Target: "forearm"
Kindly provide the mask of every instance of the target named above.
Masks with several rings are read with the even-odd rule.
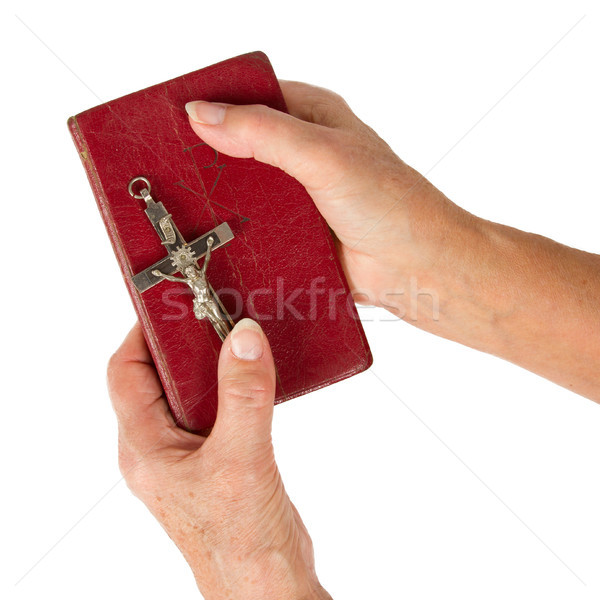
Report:
[[[436,226],[414,231],[416,246],[421,248],[421,259],[415,271],[405,267],[405,273],[411,272],[416,289],[401,308],[405,319],[428,331],[506,359],[587,397],[600,402],[600,256],[570,248],[543,237],[479,219],[450,204],[443,221]]]

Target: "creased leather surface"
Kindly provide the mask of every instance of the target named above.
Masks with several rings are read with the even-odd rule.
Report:
[[[207,274],[212,285],[235,320],[248,316],[259,319],[270,341],[278,372],[276,403],[303,394],[367,369],[373,360],[353,303],[348,301],[348,288],[327,226],[303,186],[282,171],[251,159],[238,159],[217,153],[198,139],[189,126],[184,104],[191,100],[206,100],[240,104],[260,103],[285,112],[285,102],[268,58],[260,51],[237,57],[98,106],[69,119],[69,128],[78,149],[177,424],[193,432],[213,425],[217,407],[217,360],[221,342],[208,321],[197,321],[193,314],[191,293],[184,284],[163,282],[140,295],[130,278],[167,254],[144,211],[143,201],[133,199],[126,189],[131,178],[142,175],[150,179],[154,200],[162,201],[188,242],[224,221],[228,222],[236,238],[226,246],[215,250]],[[311,306],[310,283],[317,278],[320,292]],[[226,288],[239,292],[239,305]],[[288,310],[281,300],[289,299],[293,310]]]

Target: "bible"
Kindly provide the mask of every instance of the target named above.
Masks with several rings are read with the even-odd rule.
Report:
[[[222,342],[236,321],[248,316],[259,322],[270,342],[277,370],[276,403],[316,390],[367,369],[372,362],[371,353],[335,249],[331,232],[302,185],[279,169],[252,159],[237,159],[218,152],[199,139],[189,125],[184,104],[195,99],[237,104],[261,104],[286,112],[285,100],[266,54],[255,52],[236,57],[97,106],[69,119],[68,124],[157,369],[176,424],[195,433],[213,426],[217,409],[217,361]]]

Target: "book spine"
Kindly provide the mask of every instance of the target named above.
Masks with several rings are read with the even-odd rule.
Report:
[[[84,136],[78,125],[76,117],[70,117],[67,124],[83,165],[117,260],[124,280],[131,298],[149,348],[158,372],[176,423],[183,428],[189,429],[188,425],[178,392],[166,363],[158,345],[155,334],[139,293],[133,284],[132,280],[133,274],[129,262],[123,249],[123,245],[114,226],[104,191],[88,149]]]

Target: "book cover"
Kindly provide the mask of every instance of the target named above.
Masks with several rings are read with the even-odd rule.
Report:
[[[226,222],[234,238],[212,252],[207,279],[234,321],[250,316],[259,322],[269,339],[277,368],[277,403],[333,383],[369,368],[373,359],[337,256],[330,230],[302,185],[279,169],[251,159],[239,159],[220,154],[197,137],[190,127],[184,104],[195,99],[240,104],[263,104],[283,112],[287,108],[269,59],[259,51],[225,61],[97,106],[69,119],[68,126],[78,150],[177,424],[193,432],[213,425],[217,408],[217,362],[221,341],[208,320],[194,317],[192,291],[185,285],[166,280],[142,292],[132,283],[135,276],[168,255],[165,246],[144,211],[144,201],[132,198],[127,186],[138,175],[149,179],[153,199],[162,203],[187,242]]]

